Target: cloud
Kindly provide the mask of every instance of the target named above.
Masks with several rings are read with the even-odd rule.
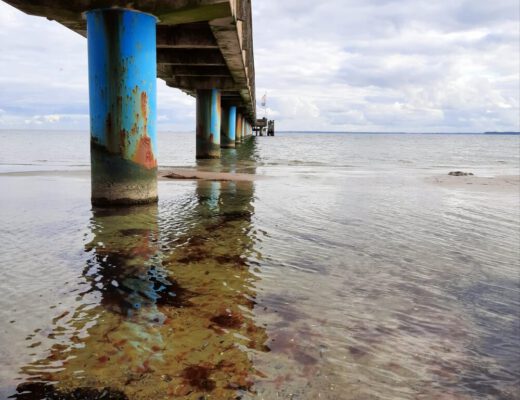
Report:
[[[253,1],[256,84],[259,98],[267,91],[269,116],[277,119],[277,129],[294,130],[413,131],[459,131],[520,130],[520,77],[519,21],[520,5],[517,0],[441,0],[434,2],[427,0],[329,0],[323,3],[313,0]],[[28,16],[0,1],[0,93],[0,127],[36,127],[50,125],[55,128],[88,129],[88,100],[86,40],[55,22]],[[158,125],[160,130],[194,131],[195,99],[158,81]],[[263,117],[263,110],[259,103],[258,115]]]
[[[89,108],[88,87],[87,40],[81,36],[55,22],[27,15],[0,1],[0,41],[2,48],[0,55],[0,107],[4,112],[0,114],[0,128],[26,128],[80,129],[87,130],[89,125],[88,112]],[[195,109],[195,100],[178,90],[167,87],[163,81],[158,80],[158,122],[158,127],[163,130],[190,131],[194,129]]]
[[[481,0],[466,1],[382,0],[353,1],[349,0],[331,0],[324,2],[287,0],[283,2],[266,1],[255,3],[255,53],[258,89],[268,92],[271,107],[279,110],[278,129],[302,129],[374,131],[455,131],[520,130],[519,111],[519,84],[520,56],[518,30],[519,3],[515,0],[501,0],[491,3]]]

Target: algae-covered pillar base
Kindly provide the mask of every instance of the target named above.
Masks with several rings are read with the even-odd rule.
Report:
[[[99,206],[143,204],[157,201],[156,89],[156,20],[154,16],[132,10],[120,9],[100,9],[86,12],[88,43],[91,151],[92,205]]]
[[[220,148],[221,114],[221,95],[220,91],[216,89],[210,90],[197,90],[196,103],[196,159],[203,159],[220,158],[221,153]]]
[[[236,134],[236,124],[237,110],[236,106],[231,106],[227,111],[225,116],[223,116],[222,121],[222,127],[221,148],[235,148]]]

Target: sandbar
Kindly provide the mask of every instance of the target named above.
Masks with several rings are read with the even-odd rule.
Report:
[[[252,174],[239,173],[221,172],[203,171],[195,169],[173,168],[174,169],[162,170],[159,173],[159,179],[164,180],[170,179],[177,180],[199,180],[222,181],[254,181],[260,179],[260,176]]]
[[[483,191],[504,192],[514,192],[519,193],[520,187],[520,175],[502,175],[490,177],[485,177],[473,175],[467,176],[451,176],[447,174],[428,177],[425,180],[430,183],[444,188],[453,189],[462,189]]]

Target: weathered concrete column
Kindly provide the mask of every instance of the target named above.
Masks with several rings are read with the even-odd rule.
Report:
[[[91,150],[92,204],[98,206],[150,203],[157,201],[156,89],[156,18],[152,15],[125,9],[101,9],[87,12],[88,50]]]
[[[216,89],[210,90],[197,90],[196,109],[196,159],[220,158],[221,153],[220,150],[221,112],[221,95],[220,91]]]
[[[236,128],[236,106],[230,106],[226,113],[225,117],[223,114],[222,123],[222,129],[221,148],[235,148]]]
[[[237,113],[236,120],[236,137],[235,139],[236,143],[241,143],[242,139],[241,135],[242,133],[242,125],[243,121],[242,116],[240,113]]]

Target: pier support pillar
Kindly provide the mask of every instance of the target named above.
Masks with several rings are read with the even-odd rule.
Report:
[[[196,159],[203,159],[220,158],[221,153],[220,148],[221,116],[221,95],[220,91],[216,89],[210,90],[197,90],[196,107]]]
[[[223,115],[222,122],[222,127],[221,148],[235,148],[236,132],[236,123],[237,113],[236,106],[230,106],[226,111],[225,115]]]
[[[101,9],[87,12],[89,88],[90,111],[91,154],[92,204],[96,206],[123,205],[157,202],[156,85],[156,18],[152,15],[125,9]]]
[[[243,119],[241,114],[239,113],[237,113],[236,120],[236,143],[241,143],[242,139],[241,134],[242,136],[242,129]]]

